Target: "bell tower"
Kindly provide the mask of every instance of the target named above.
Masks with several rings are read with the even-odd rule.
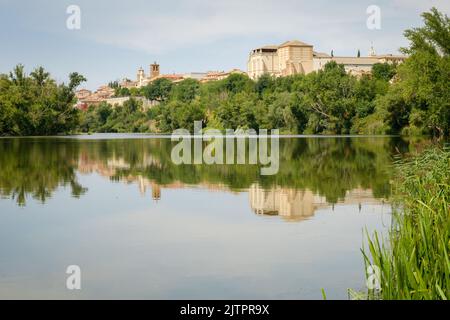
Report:
[[[145,79],[145,75],[144,71],[141,66],[141,68],[138,70],[137,77],[137,81],[140,87],[141,85],[142,87],[143,81]]]
[[[158,76],[160,75],[160,68],[159,63],[158,65],[155,61],[154,63],[150,65],[150,78],[153,79]]]

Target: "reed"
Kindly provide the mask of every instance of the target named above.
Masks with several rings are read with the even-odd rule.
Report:
[[[381,290],[369,290],[368,298],[393,299],[435,300],[437,299],[450,299],[450,149],[443,149],[435,147],[426,151],[414,158],[396,163],[397,174],[393,187],[393,193],[397,196],[394,200],[394,208],[393,223],[388,235],[383,239],[376,233],[369,237],[368,247],[363,250],[366,267],[370,265],[379,267],[380,272],[379,279]]]

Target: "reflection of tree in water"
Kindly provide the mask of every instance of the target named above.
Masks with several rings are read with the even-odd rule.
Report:
[[[16,200],[17,204],[23,206],[26,204],[26,196],[30,195],[41,202],[45,202],[59,186],[64,186],[69,185],[73,196],[78,197],[87,191],[76,181],[76,164],[78,149],[78,144],[67,141],[65,144],[63,140],[43,139],[0,139],[0,194],[4,197],[10,197]]]
[[[171,160],[171,150],[176,143],[166,139],[115,139],[95,140],[49,138],[45,139],[0,139],[0,195],[17,199],[17,204],[24,205],[27,194],[43,202],[60,186],[70,185],[73,196],[81,196],[86,190],[76,180],[76,170],[82,173],[96,172],[113,180],[131,182],[143,178],[153,182],[158,185],[168,185],[176,183],[193,185],[200,184],[225,186],[232,190],[248,189],[255,183],[264,188],[269,189],[275,186],[310,191],[326,198],[327,202],[334,203],[344,198],[348,191],[359,188],[372,190],[374,196],[378,198],[388,198],[390,192],[389,181],[391,173],[392,154],[398,151],[404,152],[410,149],[406,141],[396,138],[314,138],[280,139],[280,168],[278,174],[271,176],[261,176],[259,165],[175,165]]]
[[[161,185],[166,185],[178,182],[191,185],[200,184],[210,184],[225,185],[233,190],[248,189],[254,182],[266,189],[277,186],[299,189],[307,189],[326,198],[327,202],[334,203],[344,198],[348,191],[359,188],[372,190],[375,197],[380,198],[388,198],[390,193],[389,181],[391,173],[392,155],[399,150],[408,151],[408,143],[398,138],[318,138],[282,139],[280,143],[280,169],[278,174],[273,176],[261,176],[259,165],[174,165],[169,157],[174,144],[167,140],[152,140],[130,141],[126,144],[120,143],[111,143],[109,153],[130,163],[129,167],[115,170],[114,180],[129,179],[136,177],[143,177]],[[145,161],[151,158],[151,162]]]

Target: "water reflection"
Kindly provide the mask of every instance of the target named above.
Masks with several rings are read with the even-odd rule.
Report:
[[[0,139],[0,193],[2,197],[14,199],[19,206],[25,206],[29,196],[43,203],[60,187],[69,186],[74,197],[83,196],[88,190],[79,183],[77,174],[89,174],[96,173],[113,181],[138,184],[141,194],[150,188],[154,201],[164,196],[161,190],[166,189],[199,187],[211,190],[225,190],[231,192],[248,191],[250,206],[256,214],[281,216],[289,220],[300,220],[313,215],[318,208],[339,203],[355,203],[359,205],[380,203],[389,198],[392,155],[408,152],[425,141],[409,141],[399,138],[362,137],[354,138],[296,138],[282,139],[280,145],[280,172],[273,176],[260,176],[259,165],[174,165],[169,157],[173,143],[167,139],[96,139],[92,135],[89,139],[51,138]]]
[[[5,198],[12,198],[21,206],[26,205],[26,197],[30,196],[44,203],[61,186],[70,186],[74,197],[79,197],[84,194],[87,190],[79,184],[76,175],[77,163],[77,159],[79,152],[79,145],[66,141],[59,141],[52,139],[0,139],[0,195]]]
[[[393,155],[412,151],[426,142],[387,138],[309,138],[281,139],[280,144],[280,172],[274,176],[261,176],[258,166],[244,165],[209,166],[205,165],[175,166],[170,159],[172,143],[166,139],[119,139],[115,136],[90,136],[71,138],[48,138],[0,139],[0,195],[5,199],[0,199],[0,298],[113,299],[280,299],[321,298],[321,288],[325,288],[328,298],[346,299],[347,288],[364,289],[365,277],[360,249],[364,239],[363,230],[383,232],[390,222],[390,207],[381,204],[389,198]],[[82,269],[83,289],[77,293],[65,288],[66,267],[77,263]]]
[[[253,184],[249,190],[249,197],[252,210],[258,215],[279,216],[288,221],[300,221],[313,216],[316,211],[321,208],[327,208],[331,206],[334,210],[334,205],[327,202],[325,197],[319,195],[314,193],[310,190],[299,190],[288,188],[274,187],[267,189],[262,187],[257,184]],[[348,191],[344,198],[338,203],[348,205],[357,204],[360,212],[363,205],[380,205],[384,203],[384,199],[375,199],[370,189],[356,189]]]

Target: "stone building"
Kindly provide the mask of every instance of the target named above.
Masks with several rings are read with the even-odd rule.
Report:
[[[282,45],[269,45],[254,49],[250,53],[247,65],[247,73],[250,78],[255,79],[259,78],[262,74],[269,74],[276,77],[297,74],[306,74],[323,69],[326,64],[331,61],[335,61],[339,64],[343,64],[347,72],[356,75],[360,75],[371,72],[372,66],[376,63],[399,63],[404,62],[405,56],[385,55],[376,55],[372,47],[369,57],[336,57],[323,53],[315,52],[313,46],[297,40],[284,42]]]
[[[140,87],[144,86],[145,78],[145,73],[143,68],[142,67],[138,70],[137,75],[136,87]]]
[[[79,89],[81,90],[76,91],[75,95],[78,100],[82,100],[87,98],[92,95],[92,92],[90,90],[84,89]]]
[[[273,45],[264,46],[253,50],[250,54],[247,66],[249,78],[255,79],[266,73],[276,76],[286,76],[300,73],[305,74],[313,71],[313,46],[297,40],[285,42],[279,46]]]
[[[150,79],[153,79],[159,76],[160,74],[160,65],[155,62],[154,63],[150,65]]]
[[[204,82],[217,81],[222,80],[226,78],[232,74],[247,74],[243,71],[238,69],[233,69],[229,71],[210,71],[206,73],[204,77],[200,79],[200,82]]]
[[[114,89],[113,89],[106,85],[99,87],[93,94],[90,90],[82,89],[78,90],[75,94],[77,98],[78,102],[76,107],[80,109],[86,109],[86,106],[98,104],[107,99],[113,97],[114,93]]]

